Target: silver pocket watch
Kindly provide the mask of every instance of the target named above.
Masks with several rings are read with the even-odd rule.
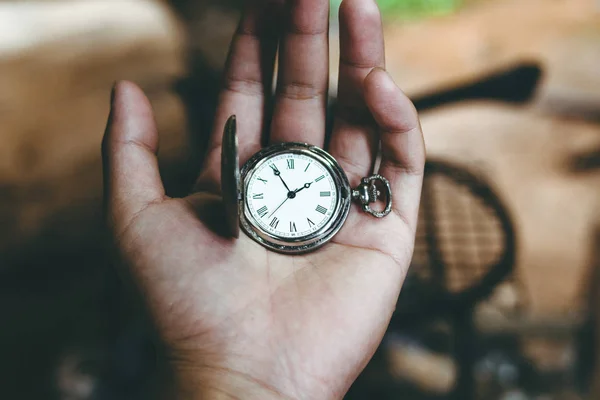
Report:
[[[255,153],[239,170],[239,163],[236,116],[231,116],[224,127],[221,167],[222,192],[226,213],[227,228],[232,237],[239,238],[239,226],[251,238],[268,249],[287,254],[298,254],[315,250],[331,240],[342,227],[349,215],[351,200],[357,200],[361,205],[363,211],[381,219],[390,213],[392,205],[392,196],[389,181],[378,174],[364,178],[356,189],[352,189],[345,173],[335,159],[321,148],[303,143],[290,142],[271,145]],[[380,212],[370,206],[382,198],[378,185],[385,191],[385,208]]]

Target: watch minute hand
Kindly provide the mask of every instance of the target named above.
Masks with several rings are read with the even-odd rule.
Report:
[[[281,174],[277,174],[280,179],[288,192],[290,191],[290,190],[285,182],[281,176]]]
[[[269,166],[271,167],[275,176],[278,176],[281,181],[288,192],[290,192],[290,190],[289,188],[281,176],[281,174],[279,170],[273,165]]]

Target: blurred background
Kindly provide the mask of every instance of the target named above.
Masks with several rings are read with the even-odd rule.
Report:
[[[415,257],[388,333],[374,358],[347,395],[347,399],[519,399],[600,399],[599,345],[600,281],[600,3],[593,0],[378,0],[384,15],[388,69],[420,111],[428,149],[428,158]],[[157,398],[160,372],[146,319],[116,273],[102,222],[100,143],[108,113],[110,88],[116,79],[131,79],[143,87],[153,103],[161,136],[160,166],[170,196],[187,193],[198,171],[214,109],[220,74],[242,0],[59,0],[34,1],[0,0],[0,372],[0,399],[99,400]],[[340,0],[332,0],[331,105],[335,105],[338,48],[336,11]]]

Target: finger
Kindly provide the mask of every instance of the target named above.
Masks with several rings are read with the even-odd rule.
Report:
[[[158,134],[150,102],[139,87],[130,82],[121,82],[116,84],[113,90],[110,115],[102,146],[105,202],[106,209],[110,224],[119,231],[129,223],[135,215],[150,205],[159,203],[165,199],[165,192],[160,176],[156,154],[158,150]]]
[[[296,0],[287,2],[286,13],[286,31],[281,41],[278,78],[271,132],[271,142],[299,141],[322,146],[324,141],[326,118],[326,107],[328,90],[329,58],[328,30],[329,26],[329,0]]]
[[[340,8],[340,59],[338,92],[334,125],[329,150],[340,162],[354,185],[363,177],[369,175],[372,171],[379,140],[375,123],[365,102],[363,90],[365,78],[374,67],[384,67],[385,61],[384,39],[380,12],[374,0],[344,0]]]
[[[364,86],[366,103],[379,127],[381,136],[382,158],[379,173],[390,181],[393,197],[393,210],[414,231],[417,219],[425,159],[425,147],[422,133],[417,113],[412,103],[396,85],[389,74],[381,69],[375,69],[366,77]]]
[[[224,126],[229,117],[235,113],[237,117],[240,162],[244,162],[253,154],[261,148],[261,136],[264,131],[267,119],[265,110],[268,106],[271,97],[275,58],[279,32],[279,23],[278,18],[281,8],[280,2],[272,0],[254,0],[249,1],[232,41],[224,73],[223,89],[220,95],[212,134],[210,139],[203,170],[198,180],[197,189],[208,187],[220,188],[220,164],[222,139]]]

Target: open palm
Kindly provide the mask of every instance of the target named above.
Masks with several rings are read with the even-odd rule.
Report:
[[[384,219],[375,219],[354,206],[342,230],[323,248],[303,256],[290,256],[268,251],[242,234],[238,240],[221,235],[224,219],[220,190],[220,155],[223,124],[231,114],[237,114],[241,163],[261,148],[261,134],[268,130],[270,142],[297,141],[324,147],[328,77],[328,0],[301,0],[281,2],[258,0],[248,5],[232,44],[209,150],[195,193],[183,199],[166,198],[156,162],[157,134],[150,105],[138,86],[124,81],[115,86],[111,115],[103,146],[108,217],[120,251],[142,292],[175,366],[184,398],[226,397],[331,399],[341,398],[372,355],[386,330],[412,255],[424,163],[424,147],[416,110],[384,70],[384,48],[380,14],[373,0],[344,0],[340,12],[341,52],[338,100],[334,128],[328,150],[339,162],[353,186],[371,173],[380,142],[382,150],[380,173],[391,181],[395,209]],[[278,44],[279,48],[279,73],[275,95],[270,90]]]

